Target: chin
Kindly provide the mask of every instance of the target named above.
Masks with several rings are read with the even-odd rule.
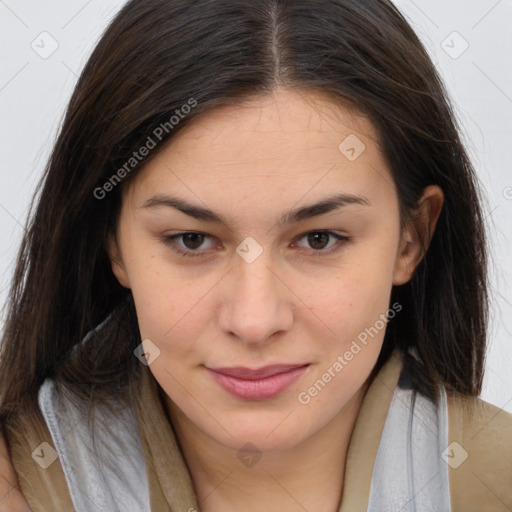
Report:
[[[297,445],[301,440],[299,435],[288,432],[284,432],[279,435],[268,435],[268,431],[255,431],[240,433],[233,433],[233,438],[228,435],[224,435],[221,439],[216,440],[229,449],[239,452],[254,451],[258,453],[285,451],[290,449]]]
[[[305,422],[297,422],[297,418],[291,419],[294,415],[293,412],[288,419],[287,416],[288,412],[284,414],[280,414],[278,419],[274,418],[250,417],[248,418],[246,413],[244,424],[235,417],[230,421],[224,416],[222,424],[225,429],[215,428],[215,431],[205,431],[209,436],[214,438],[221,444],[233,450],[237,451],[248,444],[254,445],[260,452],[277,451],[284,451],[292,448],[308,437],[308,432],[304,431]]]

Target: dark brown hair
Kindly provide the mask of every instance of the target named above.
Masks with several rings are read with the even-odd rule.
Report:
[[[435,183],[444,190],[445,202],[432,242],[410,283],[392,289],[392,301],[402,304],[402,311],[388,324],[378,368],[395,348],[406,354],[414,348],[420,360],[404,355],[425,394],[434,397],[438,384],[467,396],[477,396],[481,390],[486,339],[487,307],[486,245],[477,179],[460,139],[451,106],[437,72],[415,33],[389,0],[131,0],[109,25],[80,75],[52,153],[35,196],[10,293],[0,361],[0,422],[7,422],[19,406],[24,415],[37,410],[37,392],[45,378],[52,377],[79,396],[99,400],[127,398],[140,362],[132,355],[140,340],[131,293],[115,280],[105,248],[107,235],[115,230],[121,203],[121,192],[134,176],[172,137],[204,113],[223,105],[235,105],[252,96],[267,94],[279,86],[290,87],[307,95],[308,90],[322,91],[338,102],[349,102],[371,119],[378,131],[379,141],[395,181],[403,220],[413,215],[424,187]],[[198,104],[165,134],[154,149],[100,200],[93,194],[145,144],[148,136],[192,98]],[[78,342],[116,309],[108,336],[93,333],[85,350]]]

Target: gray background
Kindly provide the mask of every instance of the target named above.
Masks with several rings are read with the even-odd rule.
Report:
[[[512,248],[512,0],[395,0],[420,37],[444,78],[464,131],[464,137],[485,191],[487,222],[492,244],[491,281],[493,298],[489,339],[490,345],[483,398],[512,413],[512,297],[511,254]],[[63,112],[79,73],[104,28],[124,2],[120,0],[46,0],[42,2],[23,0],[0,0],[0,162],[0,305],[5,304],[6,294],[31,197],[56,135]]]

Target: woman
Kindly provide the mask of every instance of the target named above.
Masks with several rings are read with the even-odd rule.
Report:
[[[46,172],[19,258],[2,345],[0,377],[0,417],[19,487],[32,510],[271,511],[501,510],[512,507],[512,416],[478,399],[482,384],[487,314],[486,250],[481,207],[474,171],[461,143],[445,91],[421,43],[390,1],[198,1],[130,1],[108,27],[79,79]]]

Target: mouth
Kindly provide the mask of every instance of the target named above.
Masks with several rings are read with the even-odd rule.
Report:
[[[280,364],[263,367],[258,369],[253,369],[242,367],[206,368],[218,384],[226,391],[235,397],[247,400],[265,400],[276,396],[280,394],[292,385],[308,368],[309,364],[290,365],[288,364]]]

